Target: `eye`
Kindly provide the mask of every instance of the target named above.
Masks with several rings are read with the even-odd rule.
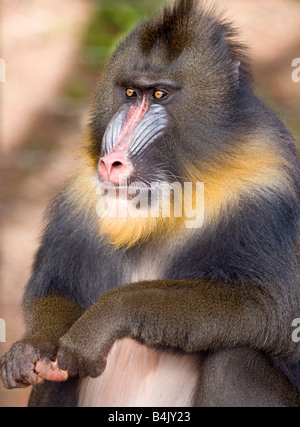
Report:
[[[130,98],[138,96],[137,95],[137,94],[135,90],[131,88],[127,88],[126,91],[126,96]]]
[[[156,90],[153,95],[155,99],[161,99],[167,96],[167,93],[161,90]]]

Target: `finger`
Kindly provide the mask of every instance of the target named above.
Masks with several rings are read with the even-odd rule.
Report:
[[[60,350],[57,355],[57,361],[59,369],[60,369],[68,373],[68,376],[72,377],[77,375],[78,373],[78,364],[75,357],[70,354],[65,352],[62,350]]]
[[[8,358],[6,360],[3,356],[2,362],[1,377],[4,387],[8,389],[19,388],[23,388],[28,386],[29,384],[27,381],[23,380],[17,376],[16,375],[14,370],[12,361]]]
[[[11,361],[8,361],[6,366],[3,370],[3,377],[2,377],[4,385],[7,389],[22,388],[24,388],[30,385],[27,380],[23,380],[15,376],[15,374],[12,370],[11,365]]]
[[[18,385],[16,381],[15,382],[15,377],[13,369],[12,362],[10,358],[9,357],[6,363],[6,380],[7,388],[9,389],[18,388]]]
[[[57,361],[53,362],[44,363],[40,361],[38,361],[36,365],[35,371],[37,372],[39,378],[44,379],[49,381],[60,382],[66,381],[68,378],[68,372],[59,368],[58,365]]]
[[[2,360],[1,373],[1,377],[4,387],[8,389],[9,387],[8,383],[7,378],[6,366],[4,362]]]
[[[94,362],[94,364],[91,363],[88,375],[89,376],[93,378],[95,378],[102,374],[104,371],[106,367],[107,363],[107,358],[103,357],[100,361]]]

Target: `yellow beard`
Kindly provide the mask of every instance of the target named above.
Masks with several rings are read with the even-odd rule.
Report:
[[[205,213],[204,218],[205,225],[218,221],[222,212],[226,210],[229,214],[230,209],[235,207],[243,195],[255,195],[256,190],[269,192],[275,189],[283,191],[288,180],[284,170],[285,163],[281,156],[265,147],[265,143],[260,143],[253,141],[240,146],[227,158],[223,158],[219,162],[206,165],[206,172],[187,165],[188,177],[187,181],[193,183],[192,193],[188,196],[184,193],[179,205],[183,205],[186,199],[195,209],[195,201],[198,196],[195,192],[196,182],[204,182]],[[167,218],[162,216],[161,206],[158,217],[146,216],[134,216],[120,217],[102,216],[97,213],[97,206],[102,197],[97,190],[99,183],[94,162],[85,150],[80,157],[79,167],[71,186],[72,198],[77,200],[76,206],[88,214],[93,216],[98,223],[99,232],[101,236],[105,236],[109,242],[118,248],[122,247],[126,249],[134,245],[138,245],[151,239],[162,237],[166,239],[176,233],[182,233],[187,227],[185,222],[191,219],[185,215],[183,206],[179,206],[183,214],[179,217],[174,216],[174,204],[178,209],[178,202],[170,201],[170,214]]]
[[[92,216],[98,223],[99,232],[101,236],[105,236],[109,242],[118,248],[123,247],[126,249],[134,245],[143,243],[148,240],[158,238],[161,234],[165,237],[172,234],[183,222],[184,218],[178,218],[174,217],[174,210],[172,201],[170,204],[170,217],[163,217],[160,212],[158,217],[151,217],[150,213],[145,217],[138,216],[136,217],[129,216],[124,218],[120,217],[102,216],[97,212],[97,207],[102,198],[99,192],[99,183],[94,164],[90,158],[86,150],[80,150],[78,160],[77,169],[72,180],[70,188],[72,200],[77,200],[76,205],[79,211],[86,211],[86,214]]]
[[[182,224],[183,217],[178,218],[174,216],[174,201],[167,198],[166,205],[170,208],[166,217],[163,216],[162,206],[157,206],[156,216],[154,216],[150,206],[148,206],[148,189],[147,192],[147,202],[146,206],[138,208],[131,200],[127,200],[127,195],[124,199],[113,198],[113,203],[110,207],[106,206],[104,215],[101,208],[98,210],[100,234],[106,236],[110,243],[117,247],[125,247],[126,249],[134,245],[140,244],[151,239],[155,239],[163,235],[165,239],[169,235],[174,233],[176,228]],[[100,207],[102,204],[101,195],[100,197]]]
[[[164,234],[174,227],[174,223],[170,228],[169,220],[171,223],[171,218],[114,218],[104,217],[99,219],[99,226],[100,234],[106,236],[109,242],[118,248],[123,247],[127,249],[133,245],[140,244],[152,238],[157,237],[161,234]]]

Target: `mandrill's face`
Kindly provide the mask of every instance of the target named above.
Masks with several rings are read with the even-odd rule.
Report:
[[[185,225],[187,220],[196,217],[203,204],[199,199],[204,190],[202,184],[211,172],[215,160],[217,164],[233,140],[229,124],[239,88],[241,62],[233,58],[227,48],[227,42],[214,22],[206,17],[192,25],[192,20],[174,21],[169,25],[168,9],[160,22],[149,21],[137,27],[119,46],[114,53],[99,87],[95,100],[91,124],[91,145],[89,149],[100,187],[101,203],[97,206],[102,233],[124,235],[130,233],[138,236],[130,240],[133,244],[143,236],[147,239],[162,227],[168,229],[173,233]],[[195,224],[202,224],[203,211]],[[122,245],[123,237],[117,245]]]

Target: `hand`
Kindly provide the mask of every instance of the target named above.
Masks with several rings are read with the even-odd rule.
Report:
[[[74,376],[78,375],[81,377],[86,377],[88,376],[93,378],[97,377],[105,370],[108,351],[105,351],[105,345],[101,344],[100,336],[94,341],[92,337],[83,344],[79,337],[81,337],[79,328],[77,333],[76,325],[72,330],[59,340],[59,349],[57,355],[57,363],[60,370],[67,372],[69,376]]]
[[[55,381],[65,381],[68,377],[67,373],[59,369],[57,365],[53,362],[58,346],[50,342],[34,343],[27,340],[23,340],[15,343],[7,353],[0,359],[0,367],[2,380],[5,387],[9,389],[16,388],[21,388],[42,383],[46,380]]]
[[[110,291],[100,296],[98,300],[78,319],[70,329],[59,341],[59,347],[57,355],[57,359],[59,368],[67,371],[70,376],[91,377],[94,378],[98,376],[104,371],[106,364],[107,356],[112,346],[116,340],[128,335],[128,330],[125,326],[125,317],[123,313],[123,306],[115,297],[115,291]]]

